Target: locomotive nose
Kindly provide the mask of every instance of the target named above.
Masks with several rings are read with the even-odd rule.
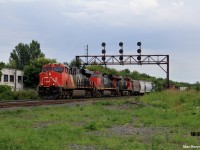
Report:
[[[50,86],[50,77],[44,77],[43,80],[42,84],[43,82],[43,86]]]
[[[51,82],[50,80],[51,76],[51,72],[45,72],[44,77],[43,75],[42,82],[43,86],[50,86],[51,85],[50,81]]]

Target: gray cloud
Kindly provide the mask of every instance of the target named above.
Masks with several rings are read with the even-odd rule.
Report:
[[[9,54],[19,42],[30,43],[32,39],[37,40],[41,45],[41,47],[47,57],[54,58],[61,62],[67,61],[71,61],[76,55],[85,53],[84,48],[88,44],[90,54],[101,54],[101,42],[105,41],[107,45],[106,49],[108,54],[118,53],[118,42],[124,42],[125,53],[132,54],[136,54],[136,42],[142,40],[143,54],[170,54],[170,76],[172,80],[195,82],[199,80],[200,71],[195,68],[200,64],[197,56],[199,55],[198,49],[200,45],[199,41],[200,37],[200,31],[199,27],[200,23],[199,18],[200,11],[198,7],[200,3],[198,0],[161,0],[163,1],[155,0],[93,0],[43,0],[0,0],[0,20],[1,18],[0,31],[1,35],[0,40],[0,53],[1,51],[0,61],[8,62]],[[149,67],[143,66],[125,66],[125,68],[129,67],[133,70],[136,69],[151,75],[165,77],[165,74],[156,66]]]

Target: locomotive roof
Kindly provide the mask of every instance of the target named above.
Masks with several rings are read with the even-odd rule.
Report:
[[[57,66],[66,67],[70,68],[69,67],[61,63],[51,63],[43,65],[43,67],[54,67]]]
[[[125,80],[133,80],[129,77],[124,77]]]
[[[99,71],[94,71],[94,74],[103,74]]]
[[[93,71],[89,71],[88,69],[81,69],[83,74],[86,74],[90,75],[94,73]]]
[[[111,80],[112,79],[120,80],[122,79],[118,76],[114,75],[110,75]]]

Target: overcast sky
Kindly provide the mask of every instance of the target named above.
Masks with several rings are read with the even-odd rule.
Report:
[[[21,42],[29,44],[32,40],[38,41],[41,45],[42,50],[48,58],[56,58],[58,62],[69,62],[77,55],[85,55],[85,46],[89,44],[89,54],[101,54],[101,43],[106,41],[106,45],[107,54],[118,54],[119,49],[118,42],[124,42],[124,54],[137,54],[137,47],[136,42],[142,41],[142,54],[159,54],[170,55],[170,80],[194,83],[200,80],[200,31],[200,0],[0,0],[0,61],[7,63],[9,59],[10,54],[16,45]],[[152,76],[166,78],[166,73],[158,66],[117,66],[114,68],[121,69],[129,68],[131,71],[136,70],[142,73],[146,73]]]

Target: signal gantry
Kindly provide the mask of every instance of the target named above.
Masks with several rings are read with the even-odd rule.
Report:
[[[102,55],[79,55],[75,57],[76,61],[79,62],[79,66],[82,65],[86,66],[89,65],[105,65],[103,66],[110,65],[158,65],[166,74],[166,87],[168,88],[170,87],[169,82],[169,55],[144,55],[143,56],[141,47],[142,43],[141,42],[137,42],[138,49],[137,50],[138,55],[124,55],[123,42],[118,43],[120,47],[119,51],[119,55],[106,55],[106,43],[104,42],[100,45],[103,47],[102,51]],[[166,65],[166,68],[163,67],[163,65]],[[88,61],[83,61],[86,60]]]

